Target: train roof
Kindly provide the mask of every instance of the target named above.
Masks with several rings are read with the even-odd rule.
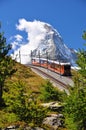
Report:
[[[48,62],[57,64],[64,65],[70,65],[70,62],[63,62],[59,61],[51,60],[43,58],[37,58],[35,57],[31,59],[33,59],[39,60],[39,59],[43,61],[47,61],[48,60]]]

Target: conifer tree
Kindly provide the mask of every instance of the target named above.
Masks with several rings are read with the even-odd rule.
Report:
[[[84,77],[82,78],[86,78],[86,49],[79,49],[78,58],[77,62],[78,66],[82,69],[79,70],[80,74]],[[85,41],[86,39],[86,31],[84,31],[82,37]],[[86,42],[84,45],[86,46]]]
[[[74,80],[74,85],[72,89],[70,89],[70,94],[66,97],[65,102],[64,110],[65,120],[66,125],[69,130],[86,130],[86,50],[82,49],[83,50],[79,50],[78,54],[78,58],[77,63],[80,68],[78,72],[77,71],[77,75],[75,75]],[[82,36],[84,39],[85,41],[86,39],[86,32],[84,32]]]
[[[0,28],[0,107],[3,106],[3,98],[2,100],[3,90],[4,84],[6,77],[11,75],[14,71],[13,66],[14,63],[10,56],[8,56],[9,50],[11,49],[11,45],[9,43],[7,46],[6,39],[4,36],[4,34],[5,33],[1,32],[1,26]]]

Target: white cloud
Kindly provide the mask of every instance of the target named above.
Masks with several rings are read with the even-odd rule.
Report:
[[[44,27],[44,23],[39,21],[34,20],[33,22],[28,21],[24,19],[19,19],[19,23],[17,24],[16,25],[16,29],[20,31],[25,31],[27,34],[27,43],[24,44],[22,43],[19,49],[20,49],[21,57],[22,59],[21,59],[22,63],[26,63],[25,64],[30,61],[30,56],[29,56],[31,52],[31,50],[36,49],[38,46],[41,40],[45,38],[46,29]],[[23,39],[23,38],[22,36],[18,34],[18,35],[15,36],[15,37],[17,41],[18,42],[14,42],[11,44],[15,47],[13,48],[17,48],[15,46],[19,44],[17,43]],[[19,54],[19,50],[18,50],[14,52],[17,52],[18,51]],[[23,59],[23,61],[22,60]]]
[[[32,22],[27,21],[24,19],[20,19],[19,22],[20,23],[16,25],[16,27],[18,30],[27,32],[28,37],[27,38],[29,42],[30,45],[34,47],[37,47],[38,46],[39,42],[43,37],[44,39],[45,34],[45,30],[46,31],[43,26],[43,23],[39,21],[36,21],[36,20]]]
[[[23,39],[24,38],[20,35],[18,34],[13,37],[16,38],[16,41],[22,41]]]
[[[16,50],[18,45],[19,45],[18,42],[14,41],[10,44],[12,45],[12,49],[15,50]]]
[[[14,51],[21,47],[21,45],[23,38],[21,35],[17,34],[18,35],[12,36],[8,39],[11,41],[12,48]]]

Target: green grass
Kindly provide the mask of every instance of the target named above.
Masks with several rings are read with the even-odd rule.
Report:
[[[40,91],[40,87],[42,83],[43,85],[46,81],[38,75],[33,72],[30,68],[25,66],[26,65],[22,65],[19,63],[15,63],[14,69],[15,67],[16,71],[12,76],[7,78],[5,81],[4,87],[3,90],[3,98],[6,105],[5,107],[1,108],[0,109],[0,128],[2,128],[6,126],[8,126],[13,123],[19,122],[20,121],[16,115],[15,112],[15,110],[13,110],[13,106],[19,108],[17,107],[21,107],[21,109],[23,109],[22,106],[22,101],[26,100],[25,101],[26,103],[25,105],[29,104],[27,102],[29,99],[26,98],[34,93],[35,93],[35,98],[36,96],[37,98]],[[19,96],[20,94],[20,98],[19,100]],[[21,125],[23,122],[22,120],[22,122]]]
[[[40,85],[45,83],[45,80],[31,70],[31,68],[24,66],[26,65],[21,65],[20,63],[16,63],[15,67],[17,70],[12,76],[6,79],[5,85],[7,86],[8,84],[12,84],[17,81],[19,81],[19,80],[25,83],[26,85],[26,89],[29,90],[33,91],[34,92],[39,92],[39,89]]]
[[[41,77],[32,71],[31,68],[28,67],[19,63],[15,63],[14,69],[15,68],[16,68],[16,72],[10,77],[9,77],[5,80],[5,84],[3,90],[3,98],[5,102],[6,106],[4,108],[0,109],[0,117],[1,115],[0,122],[0,128],[3,128],[10,125],[14,124],[18,124],[22,126],[22,127],[28,122],[27,120],[29,119],[29,125],[33,124],[33,127],[35,124],[33,123],[37,121],[35,119],[34,121],[35,114],[38,114],[35,116],[40,117],[38,119],[42,120],[42,118],[43,117],[45,117],[50,111],[44,109],[40,104],[43,103],[44,98],[40,100],[40,95],[41,97],[46,96],[46,92],[47,92],[45,88],[47,87],[49,90],[48,95],[49,101],[54,100],[51,96],[54,94],[54,96],[56,96],[56,99],[60,98],[55,95],[59,94],[57,95],[61,96],[63,94],[57,89],[58,92],[56,93],[54,89],[52,84],[45,80]],[[28,109],[30,113],[33,121],[31,123],[28,115]],[[25,120],[20,120],[20,118],[24,119]],[[30,103],[28,106],[28,102]],[[42,115],[43,116],[41,117],[40,115]],[[41,125],[40,123],[39,127]],[[49,93],[52,92],[51,94]],[[43,94],[42,92],[43,90]],[[48,128],[46,129],[48,130]]]

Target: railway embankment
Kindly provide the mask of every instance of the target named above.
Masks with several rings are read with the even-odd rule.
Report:
[[[32,71],[33,71],[45,79],[49,79],[53,84],[55,86],[56,86],[61,90],[66,90],[67,91],[69,87],[73,86],[74,83],[73,82],[72,78],[68,76],[63,76],[54,72],[44,68],[30,65],[31,69],[32,67]]]

